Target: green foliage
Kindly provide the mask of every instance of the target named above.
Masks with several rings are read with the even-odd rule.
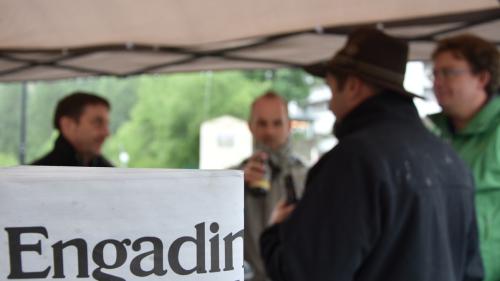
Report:
[[[0,153],[3,153],[3,157],[0,160],[0,165],[5,164],[1,161],[5,160],[6,155],[14,155],[14,159],[16,159],[16,155],[19,148],[21,113],[21,86],[18,84],[0,84]]]
[[[304,72],[302,69],[290,68],[289,69],[267,70],[262,70],[246,71],[244,76],[254,81],[262,82],[266,81],[271,84],[270,88],[274,90],[284,97],[289,101],[294,100],[303,103],[307,97],[312,86],[322,83],[322,81]]]
[[[0,153],[0,167],[6,167],[18,165],[18,160],[15,155],[16,154],[10,153],[12,154]]]
[[[266,83],[256,84],[248,80],[240,72],[198,73],[148,77],[142,77],[138,90],[139,99],[132,111],[132,119],[126,123],[108,143],[106,148],[112,153],[115,163],[121,149],[127,151],[130,156],[129,167],[158,167],[181,168],[198,168],[199,156],[199,130],[201,123],[205,120],[226,114],[241,118],[246,118],[248,114],[248,108],[253,99],[270,86]]]

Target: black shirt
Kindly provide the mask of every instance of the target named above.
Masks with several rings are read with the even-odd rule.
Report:
[[[98,156],[94,158],[90,161],[89,165],[84,165],[78,156],[75,150],[69,142],[61,135],[57,139],[54,146],[53,150],[49,153],[43,157],[33,162],[32,165],[55,166],[78,166],[101,167],[113,167],[113,165],[106,159],[102,156]]]

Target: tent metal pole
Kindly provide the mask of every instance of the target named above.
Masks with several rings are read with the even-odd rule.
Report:
[[[26,151],[26,139],[27,117],[26,119],[27,111],[28,87],[27,82],[23,82],[22,84],[21,101],[21,108],[20,113],[21,111],[20,122],[20,131],[19,154],[19,163],[22,165],[26,164],[25,163]]]

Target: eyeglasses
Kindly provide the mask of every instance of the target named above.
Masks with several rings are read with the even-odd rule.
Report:
[[[442,68],[440,69],[433,69],[432,73],[429,74],[429,79],[432,81],[436,80],[435,79],[440,77],[446,80],[447,79],[451,79],[457,77],[466,73],[470,73],[470,70],[466,69],[443,68]]]

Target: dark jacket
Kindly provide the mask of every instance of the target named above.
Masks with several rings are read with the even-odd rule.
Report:
[[[35,161],[30,165],[56,166],[85,166],[79,158],[75,150],[69,142],[61,135],[60,135],[55,142],[53,150],[49,153],[40,159]],[[106,159],[102,156],[97,156],[92,160],[88,166],[93,167],[113,167],[113,165]]]
[[[470,172],[452,149],[430,133],[423,125],[411,100],[394,93],[384,93],[368,100],[351,112],[334,130],[340,142],[312,168],[308,177],[304,197],[287,221],[267,229],[261,239],[261,246],[267,270],[274,281],[285,280],[305,280],[436,281],[481,280],[483,275],[482,263],[479,253],[474,201],[474,187]]]

